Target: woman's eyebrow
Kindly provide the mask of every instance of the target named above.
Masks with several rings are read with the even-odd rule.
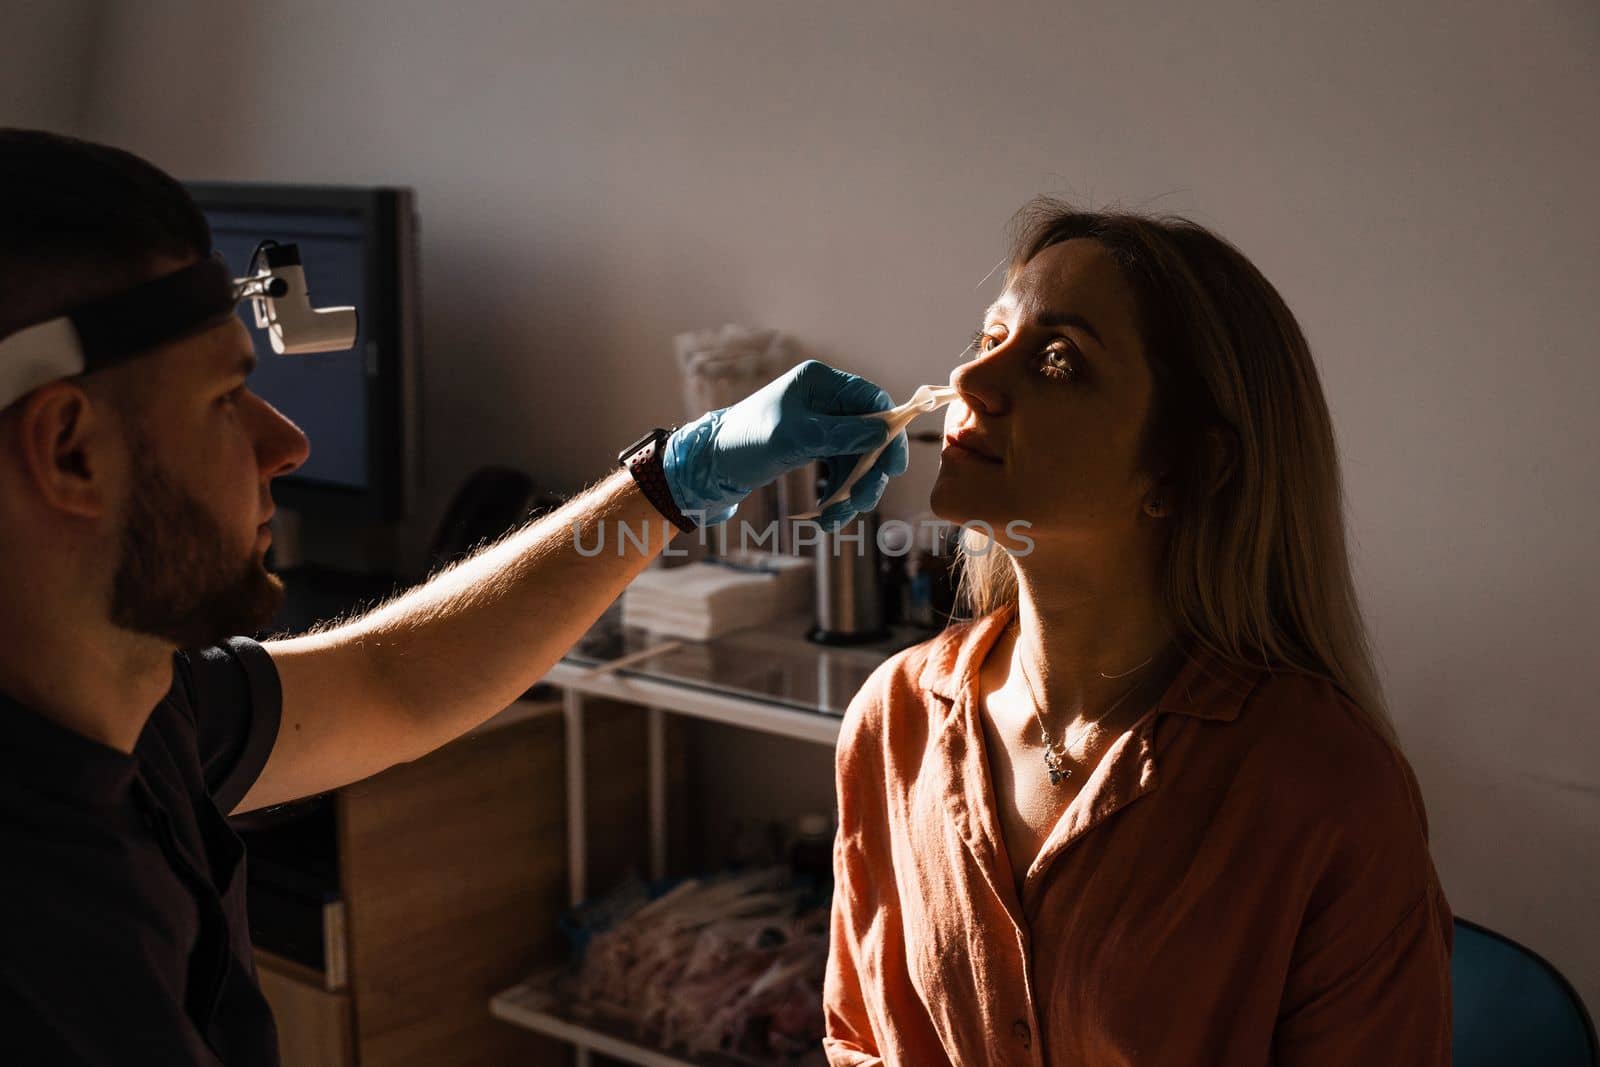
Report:
[[[1103,350],[1106,346],[1100,334],[1089,320],[1075,313],[1054,311],[1048,311],[1040,314],[1037,321],[1040,325],[1049,326],[1062,326],[1076,328],[1089,335]]]
[[[1036,318],[1036,323],[1041,326],[1052,327],[1069,327],[1079,329],[1093,339],[1100,348],[1106,349],[1105,343],[1100,333],[1087,318],[1075,313],[1060,311],[1043,311]],[[985,322],[990,321],[998,315],[1002,315],[1010,309],[1009,303],[1001,300],[985,311]]]

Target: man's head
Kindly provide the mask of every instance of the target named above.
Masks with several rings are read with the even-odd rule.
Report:
[[[41,386],[0,412],[0,537],[48,574],[58,572],[99,590],[79,590],[93,601],[101,593],[106,618],[119,627],[184,647],[263,627],[281,598],[281,584],[263,568],[271,479],[298,467],[308,451],[303,434],[243,384],[256,360],[250,336],[236,317],[108,368]],[[194,263],[210,253],[210,232],[204,216],[180,184],[148,163],[118,150],[33,131],[0,130],[0,337]]]
[[[0,337],[58,315],[79,304],[122,290],[159,274],[163,264],[196,260],[211,253],[211,234],[206,218],[180,183],[152,165],[125,151],[40,131],[0,128]]]

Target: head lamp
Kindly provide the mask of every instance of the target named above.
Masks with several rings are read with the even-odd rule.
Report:
[[[275,353],[293,355],[349,349],[355,342],[358,320],[354,307],[312,308],[297,245],[263,242],[253,255],[245,278],[234,279],[223,260],[214,256],[111,295],[79,305],[57,317],[21,328],[0,340],[0,409],[50,381],[104,369],[220,324],[232,315],[241,300],[250,300],[255,324],[266,332]]]

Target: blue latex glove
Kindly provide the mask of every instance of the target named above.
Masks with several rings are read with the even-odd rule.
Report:
[[[861,455],[883,442],[888,429],[884,421],[869,415],[893,407],[892,397],[872,382],[809,359],[735,405],[710,412],[673,433],[666,443],[662,466],[675,502],[684,513],[708,526],[725,522],[748,493],[809,462],[825,461],[825,487],[819,501],[841,484]],[[852,489],[848,498],[824,511],[817,521],[826,528],[836,528],[877,504],[890,478],[905,472],[908,461],[907,437],[902,431]]]

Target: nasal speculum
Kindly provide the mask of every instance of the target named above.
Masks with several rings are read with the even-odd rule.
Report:
[[[957,389],[946,386],[924,385],[918,388],[907,401],[896,407],[867,416],[884,420],[889,427],[883,444],[862,455],[845,480],[814,511],[792,517],[797,521],[816,519],[828,508],[846,499],[855,483],[868,472],[887,446],[918,416],[940,409],[956,398]]]

